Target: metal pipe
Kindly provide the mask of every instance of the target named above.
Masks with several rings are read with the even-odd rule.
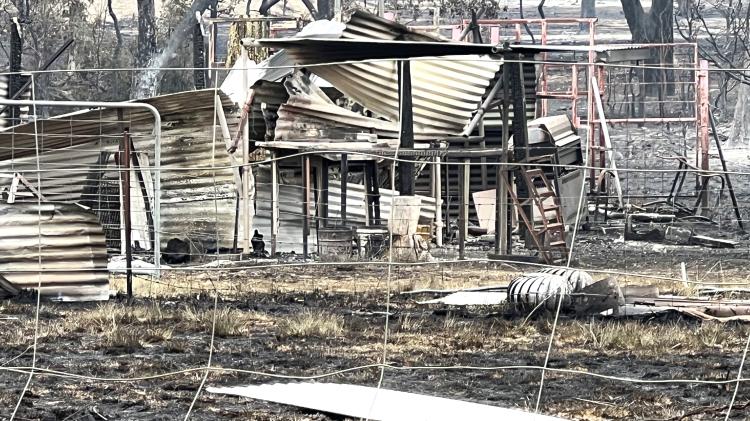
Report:
[[[122,178],[123,214],[125,233],[124,239],[125,243],[126,265],[126,287],[128,299],[131,299],[133,295],[132,284],[132,263],[133,259],[132,252],[132,243],[131,239],[132,235],[131,206],[130,175],[131,148],[130,147],[130,138],[127,128],[123,133],[123,138],[122,151],[120,165],[123,170]]]
[[[161,117],[158,110],[150,104],[138,102],[112,102],[90,101],[78,101],[22,100],[8,100],[0,98],[0,105],[23,106],[46,106],[69,107],[98,108],[114,108],[143,109],[149,111],[154,117],[154,159],[156,168],[154,180],[154,212],[153,216],[154,226],[154,256],[155,274],[158,279],[160,275],[160,261],[161,257],[160,242],[160,209],[161,159]]]
[[[441,172],[442,168],[441,159],[438,155],[435,159],[435,164],[433,170],[435,174],[435,189],[436,211],[435,215],[436,237],[436,244],[439,248],[443,246],[443,227],[444,227],[442,211],[442,176]]]
[[[494,99],[502,84],[500,78],[498,80],[490,92],[485,100],[477,111],[472,119],[461,134],[461,136],[469,136],[473,131],[484,116],[488,107]]]
[[[465,253],[465,245],[468,233],[469,203],[470,177],[470,161],[465,158],[463,167],[459,170],[460,178],[460,194],[459,223],[459,260],[463,260],[466,258]]]
[[[730,176],[727,171],[727,167],[722,148],[721,143],[717,135],[713,113],[709,108],[708,112],[709,120],[713,137],[714,138],[724,174],[729,193],[733,206],[739,227],[744,232],[745,230],[734,189]]]

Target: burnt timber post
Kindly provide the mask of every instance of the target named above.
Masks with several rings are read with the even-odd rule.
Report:
[[[496,212],[495,219],[495,255],[502,255],[510,254],[509,239],[508,233],[512,231],[509,226],[508,216],[510,213],[508,209],[508,186],[504,180],[508,180],[508,166],[506,165],[508,160],[509,138],[509,120],[510,94],[509,87],[510,73],[507,66],[503,65],[502,73],[503,100],[501,105],[502,125],[502,137],[501,142],[502,152],[498,158],[499,165],[496,170],[496,199],[495,208]]]
[[[380,201],[379,184],[377,170],[377,165],[375,161],[369,160],[364,163],[365,169],[365,182],[367,211],[368,221],[370,225],[380,225]]]
[[[414,149],[414,144],[413,111],[412,102],[412,82],[410,72],[410,61],[406,60],[399,60],[398,65],[399,98],[400,144],[400,148],[409,149]],[[415,185],[414,162],[398,162],[398,189],[401,195],[406,196],[410,196],[414,194]]]
[[[317,19],[332,19],[332,8],[331,6],[332,0],[317,0]]]

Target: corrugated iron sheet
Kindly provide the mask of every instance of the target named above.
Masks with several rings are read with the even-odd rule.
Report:
[[[213,128],[213,107],[200,109],[191,108],[163,116],[161,163],[161,230],[162,248],[172,237],[189,241],[198,253],[218,248],[232,248],[234,243],[235,213],[237,202],[237,191],[231,159],[218,126]],[[153,139],[147,133],[134,137],[137,150],[148,153],[149,161],[153,163]],[[236,132],[236,116],[228,121],[231,133]],[[209,104],[213,103],[213,96],[206,99]],[[218,169],[212,170],[212,165]]]
[[[411,65],[414,124],[414,132],[425,137],[436,137],[456,135],[461,132],[478,108],[482,99],[495,75],[501,67],[501,62],[484,57],[474,56],[462,61],[448,60],[435,60],[413,61]],[[399,120],[399,106],[397,65],[394,60],[313,67],[312,71],[329,81],[344,94],[381,116],[395,122]]]
[[[162,117],[162,165],[161,214],[163,246],[171,238],[187,239],[196,246],[198,252],[216,248],[231,248],[234,241],[236,193],[232,163],[217,123],[215,141],[215,152],[212,148],[214,100],[215,90],[209,89],[154,97],[142,101],[156,106]],[[148,161],[140,164],[148,171],[154,162],[153,123],[151,113],[135,110],[124,110],[124,122],[117,121],[117,110],[101,110],[81,111],[39,121],[39,131],[45,152],[40,155],[42,163],[42,194],[51,193],[54,199],[78,202],[87,183],[87,177],[95,170],[98,151],[115,150],[122,138],[122,129],[129,126],[137,151],[147,154]],[[19,167],[30,175],[29,180],[36,184],[36,162],[34,147],[34,124],[27,124],[0,131],[0,141],[15,147],[1,150],[0,155],[7,159],[0,164],[0,172]],[[225,108],[231,134],[237,131],[237,114],[230,113],[231,101],[219,91],[222,104]],[[217,171],[210,170],[214,152]],[[134,190],[140,189],[134,176],[131,183]],[[152,184],[147,189],[152,195]]]
[[[459,134],[470,120],[496,78],[503,62],[484,55],[472,55],[472,45],[477,46],[476,52],[489,52],[492,47],[485,45],[439,42],[437,38],[412,31],[404,26],[364,12],[357,12],[353,16],[340,39],[311,39],[261,40],[285,48],[289,57],[296,63],[304,65],[361,59],[396,58],[392,46],[409,47],[405,58],[415,54],[421,57],[427,56],[424,49],[432,48],[447,55],[459,55],[450,59],[440,58],[411,61],[411,72],[414,121],[414,134],[432,138]],[[309,67],[310,71],[322,77],[347,96],[380,116],[395,122],[399,119],[399,91],[396,60],[384,60],[364,63],[346,63]],[[457,47],[455,51],[450,50],[451,45]]]
[[[300,177],[289,171],[280,171],[279,184],[279,222],[276,252],[290,252],[301,253],[303,240],[302,230],[303,226],[302,218],[303,214],[304,192]],[[256,210],[252,223],[252,229],[257,230],[263,235],[267,250],[271,250],[271,214],[272,210],[271,179],[271,173],[270,166],[265,165],[253,167],[256,185],[256,191],[255,204]],[[311,229],[308,239],[311,252],[317,243],[315,230]]]
[[[372,39],[393,40],[416,41],[442,41],[440,37],[414,31],[406,26],[398,23],[361,10],[356,10],[351,16],[342,35],[344,38],[357,39]]]
[[[106,247],[104,233],[96,215],[72,204],[48,203],[37,204],[29,203],[18,203],[12,204],[0,203],[0,275],[17,287],[36,289],[41,279],[41,294],[47,298],[68,301],[106,300],[109,296]]]
[[[289,99],[289,95],[283,83],[261,80],[252,85],[253,95],[253,100],[251,104],[251,112],[248,118],[249,135],[251,140],[261,141],[273,139],[280,106]]]
[[[153,123],[153,117],[150,112],[138,109],[123,109],[123,120],[119,120],[117,110],[111,109],[97,109],[78,111],[49,118],[10,127],[0,131],[0,161],[35,155],[35,130],[38,130],[41,152],[94,142],[102,141],[116,144],[121,140],[122,127],[129,127],[134,130],[151,130]],[[189,91],[132,101],[151,104],[158,109],[162,117],[177,114],[214,108],[213,96],[215,92],[212,88],[198,91]],[[224,107],[231,107],[232,103],[226,95],[220,94]]]
[[[365,187],[363,184],[351,183],[347,183],[347,222],[352,225],[363,226],[366,224],[366,202]],[[328,195],[328,216],[332,219],[341,219],[341,185],[340,181],[330,181]],[[397,191],[388,189],[380,188],[380,214],[384,226],[387,226],[387,222],[390,218],[393,197],[401,194]],[[435,199],[427,196],[417,195],[421,200],[419,223],[424,224],[430,224],[434,219],[436,210],[435,207]]]
[[[8,99],[9,95],[9,80],[10,78],[8,74],[2,74],[0,77],[0,98]],[[12,125],[13,123],[9,121],[10,113],[10,108],[6,108],[5,106],[0,106],[3,111],[0,115],[0,129]],[[22,121],[28,121],[29,117],[29,106],[24,106],[19,108],[21,113],[20,117]],[[19,99],[26,100],[30,100],[30,89],[27,88],[21,95]],[[29,76],[25,75],[21,75],[22,81],[25,83]],[[14,123],[19,124],[18,119]]]
[[[304,192],[298,170],[280,170],[279,199],[279,235],[277,241],[277,251],[302,253],[303,200]],[[256,196],[255,200],[256,212],[251,226],[263,235],[267,245],[266,249],[270,249],[271,233],[271,175],[269,166],[256,166],[254,170],[256,185]],[[347,183],[347,225],[364,226],[366,221],[365,185],[354,183]],[[341,189],[339,181],[330,181],[328,193],[328,216],[331,223],[341,218]],[[383,225],[387,226],[394,194],[393,190],[380,188],[380,209]],[[435,199],[427,196],[419,196],[422,200],[420,211],[420,223],[429,224],[435,218]],[[317,241],[314,222],[311,222],[311,232],[308,238],[310,250],[315,250]],[[314,204],[311,208],[311,215],[316,215]]]
[[[357,133],[374,133],[383,138],[397,138],[399,133],[399,127],[394,123],[365,116],[338,106],[318,87],[310,81],[309,77],[300,72],[296,72],[284,80],[284,85],[289,94],[288,100],[279,107],[275,130],[275,140],[314,139],[318,138],[339,139],[354,139]]]
[[[286,384],[277,383],[263,385],[228,387],[207,387],[208,393],[226,394],[264,400],[361,419],[388,421],[450,421],[461,420],[484,421],[512,420],[519,421],[564,421],[561,418],[526,412],[519,409],[510,409],[471,402],[365,386],[346,384],[322,383],[292,383]]]
[[[0,173],[9,176],[15,173],[20,173],[34,185],[44,196],[48,201],[72,203],[81,201],[81,196],[85,188],[94,186],[94,182],[90,177],[97,167],[101,152],[107,148],[98,149],[91,145],[80,145],[74,147],[61,149],[40,154],[39,159],[41,186],[38,186],[36,157],[30,156],[0,162]],[[11,181],[9,178],[0,178],[0,189],[9,186]],[[21,197],[16,199],[20,201],[36,200],[35,198]]]

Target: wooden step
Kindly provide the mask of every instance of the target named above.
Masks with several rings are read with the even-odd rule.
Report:
[[[549,246],[552,247],[560,247],[564,246],[567,247],[567,245],[566,241],[562,240],[558,241],[556,241],[550,242]]]

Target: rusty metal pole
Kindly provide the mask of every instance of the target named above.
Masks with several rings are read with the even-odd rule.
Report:
[[[123,132],[123,140],[121,146],[121,157],[120,161],[122,186],[123,208],[123,218],[125,229],[125,234],[126,270],[126,285],[128,298],[131,299],[133,294],[132,287],[132,249],[131,234],[132,230],[131,213],[130,171],[130,159],[131,155],[130,138],[127,128]]]
[[[705,215],[709,207],[708,198],[709,195],[708,186],[709,177],[704,174],[709,170],[709,133],[708,129],[709,125],[709,89],[708,62],[705,60],[701,60],[699,65],[698,82],[698,88],[696,91],[698,94],[698,115],[699,119],[698,130],[698,150],[700,154],[699,160],[701,169],[705,173],[700,177],[701,183],[701,214]]]

